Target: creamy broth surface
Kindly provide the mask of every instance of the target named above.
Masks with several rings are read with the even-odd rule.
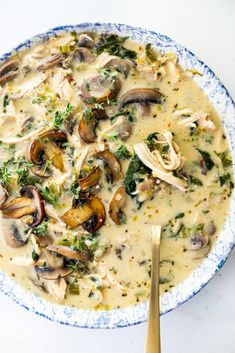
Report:
[[[11,276],[19,283],[39,296],[65,305],[88,309],[112,309],[137,304],[145,300],[149,294],[151,268],[150,249],[151,245],[150,230],[152,224],[162,225],[161,257],[160,270],[161,293],[169,291],[193,272],[207,255],[219,235],[226,217],[233,185],[229,147],[218,115],[206,96],[193,80],[192,75],[201,74],[192,70],[186,72],[177,63],[177,58],[171,53],[160,53],[149,44],[145,46],[113,35],[105,35],[65,33],[21,52],[0,67],[0,149],[1,207],[0,268]]]

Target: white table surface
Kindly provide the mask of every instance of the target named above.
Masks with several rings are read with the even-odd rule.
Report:
[[[14,0],[9,1],[0,0],[0,54],[5,52],[23,40],[57,25],[68,24],[90,21],[116,22],[134,25],[158,31],[171,37],[190,49],[209,65],[220,78],[230,92],[235,98],[235,1],[231,0],[178,0],[174,1],[164,0],[146,0],[142,1],[136,0],[91,0],[87,1],[73,0],[42,0],[38,1]],[[144,324],[129,328],[109,331],[80,329],[60,325],[37,316],[25,310],[0,293],[0,352],[5,353],[48,353],[81,353],[140,353],[144,352],[144,345],[146,325]],[[162,317],[162,353],[235,353],[235,252],[233,251],[223,268],[209,284],[194,298],[176,310]]]

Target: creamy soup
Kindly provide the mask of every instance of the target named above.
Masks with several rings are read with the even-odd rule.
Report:
[[[169,291],[193,272],[207,255],[219,235],[226,217],[233,185],[231,173],[231,159],[226,138],[219,117],[208,99],[191,77],[201,73],[194,70],[185,71],[178,65],[176,57],[171,53],[160,53],[149,44],[145,46],[115,35],[107,35],[64,33],[36,45],[19,53],[0,66],[0,225],[1,229],[0,246],[0,267],[22,285],[39,296],[70,306],[91,309],[110,309],[136,304],[145,300],[149,294],[151,270],[151,225],[162,225],[160,276],[160,293]]]

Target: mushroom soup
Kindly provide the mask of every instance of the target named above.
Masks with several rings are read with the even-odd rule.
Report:
[[[192,79],[192,75],[201,74],[193,70],[185,71],[177,64],[177,58],[171,53],[159,53],[149,44],[144,46],[115,35],[105,35],[64,33],[19,53],[0,66],[0,177],[1,181],[0,198],[1,210],[0,267],[26,288],[47,299],[71,306],[92,309],[107,309],[133,305],[146,299],[149,294],[151,265],[150,256],[150,226],[159,223],[162,227],[161,257],[160,270],[161,293],[168,291],[191,274],[207,255],[221,230],[226,216],[233,187],[231,172],[231,159],[226,138],[218,116],[208,99]]]

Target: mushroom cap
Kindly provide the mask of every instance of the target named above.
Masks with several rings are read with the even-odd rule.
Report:
[[[24,186],[20,191],[21,195],[26,197],[32,200],[35,207],[35,210],[33,214],[33,221],[30,225],[31,227],[35,227],[39,225],[42,221],[45,215],[44,201],[43,200],[41,195],[39,191],[35,186],[29,185],[28,186]]]
[[[107,181],[112,183],[119,180],[123,177],[123,174],[121,169],[121,165],[113,153],[107,150],[103,151],[100,151],[95,154],[94,157],[98,159],[103,161],[104,165],[105,172]]]
[[[120,90],[121,86],[121,82],[119,78],[115,76],[109,76],[105,77],[105,76],[101,74],[98,74],[91,76],[84,80],[81,86],[81,90],[82,94],[83,97],[88,100],[95,99],[96,102],[101,103],[107,101],[107,99],[112,99],[116,97]]]
[[[47,250],[57,253],[70,259],[79,260],[83,262],[86,262],[90,260],[90,255],[87,251],[83,250],[84,251],[78,250],[74,250],[67,246],[57,245],[49,245],[47,248]]]
[[[106,213],[104,205],[98,197],[92,197],[89,201],[89,205],[92,210],[93,210],[93,214],[91,218],[90,218],[82,224],[83,229],[90,233],[93,233],[99,230],[105,222],[106,218]]]
[[[37,165],[40,165],[44,163],[46,158],[45,157],[45,146],[53,142],[60,144],[67,141],[67,137],[65,133],[64,132],[57,129],[51,129],[39,135],[39,138],[36,138],[31,144],[29,153],[31,162]],[[48,149],[49,151],[50,147],[50,145]]]
[[[2,85],[6,82],[12,79],[16,76],[18,72],[18,68],[19,62],[17,59],[11,59],[5,62],[0,65],[0,85]]]
[[[84,204],[79,206],[75,205],[64,214],[61,218],[69,228],[73,229],[81,225],[84,229],[91,233],[97,231],[104,223],[106,218],[106,214],[105,209],[103,204],[99,198],[94,196],[89,199]]]
[[[35,266],[35,270],[38,276],[43,278],[47,280],[55,280],[66,277],[72,273],[73,271],[72,269],[66,268],[53,269],[53,268],[46,266]]]
[[[4,203],[6,200],[8,196],[8,193],[6,189],[0,184],[0,209],[1,207]]]
[[[119,57],[114,56],[110,56],[106,62],[103,66],[103,68],[106,68],[110,70],[115,70],[119,72],[124,74],[125,77],[127,77],[130,71],[132,64],[131,62],[126,60]]]
[[[120,98],[118,107],[121,109],[128,104],[135,103],[143,103],[147,104],[148,103],[161,103],[163,95],[156,89],[152,88],[147,88],[143,87],[145,88],[135,88],[130,90],[123,94],[124,95]]]
[[[94,57],[92,53],[87,48],[83,47],[79,47],[74,51],[73,58],[73,59],[80,63],[83,62],[87,63],[91,63],[94,59]]]
[[[16,223],[14,222],[13,222],[9,224],[9,226],[5,232],[4,230],[4,238],[7,245],[13,248],[18,248],[24,246],[27,242],[28,239],[27,238],[24,234],[21,234],[20,230]]]
[[[92,48],[94,46],[94,42],[93,38],[88,35],[89,34],[83,33],[79,36],[78,41],[78,45],[81,47]]]
[[[61,63],[64,59],[64,54],[60,53],[53,55],[49,60],[42,64],[38,66],[38,71],[44,71],[49,69]]]
[[[84,191],[97,184],[98,184],[99,181],[101,177],[102,172],[100,168],[99,167],[95,167],[86,177],[78,179],[78,183],[82,191]]]
[[[2,214],[4,218],[20,218],[24,216],[33,214],[36,210],[36,206],[30,197],[17,197],[9,201],[4,203],[1,208]]]
[[[109,215],[113,222],[119,225],[122,223],[123,213],[123,211],[122,210],[126,203],[126,192],[124,186],[119,186],[119,187],[115,192],[109,206]]]
[[[81,138],[85,143],[91,143],[95,142],[96,136],[96,131],[95,131],[99,120],[102,119],[106,119],[107,116],[104,110],[94,109],[90,108],[92,109],[86,110],[83,114],[83,116],[79,123],[78,131]]]

